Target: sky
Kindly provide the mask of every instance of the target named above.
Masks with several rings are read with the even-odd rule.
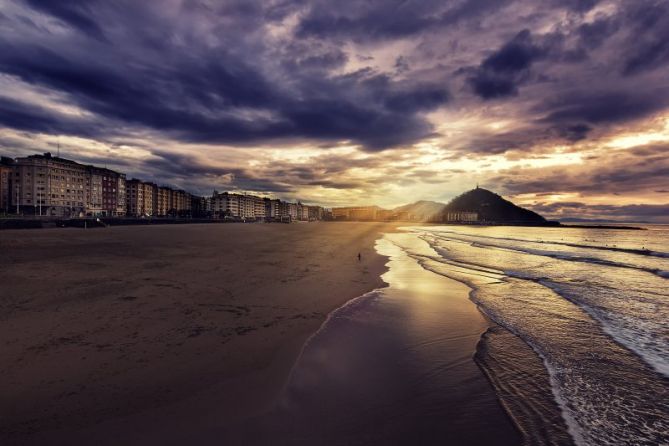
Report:
[[[446,201],[478,184],[550,218],[576,217],[669,222],[669,1],[525,0],[313,0],[220,1],[0,0],[0,154],[15,157],[50,151],[81,162],[105,166],[135,177],[208,195],[214,190],[245,192],[329,206],[376,204],[391,207],[419,200]]]

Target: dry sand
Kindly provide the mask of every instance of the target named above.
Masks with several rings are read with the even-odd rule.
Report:
[[[173,433],[235,423],[266,410],[280,392],[304,341],[320,326],[329,312],[355,297],[380,285],[386,259],[374,252],[374,240],[396,226],[372,223],[304,223],[296,224],[224,224],[74,229],[0,231],[0,444],[156,444]]]

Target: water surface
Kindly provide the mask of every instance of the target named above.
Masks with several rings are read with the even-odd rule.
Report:
[[[467,284],[474,289],[473,297],[485,313],[528,345],[540,356],[549,375],[555,401],[560,405],[571,435],[578,444],[598,445],[605,444],[655,445],[669,443],[669,290],[669,230],[662,226],[653,226],[647,231],[627,231],[602,229],[489,227],[418,227],[410,230],[413,235],[427,242],[438,254],[434,256],[415,251],[408,245],[402,247],[426,269]],[[504,343],[495,342],[498,362],[517,369],[515,386],[502,390],[511,380],[502,378],[504,370],[491,361],[488,370],[497,386],[499,394],[511,404],[525,399],[521,377],[524,363],[513,360],[514,351],[504,351]]]

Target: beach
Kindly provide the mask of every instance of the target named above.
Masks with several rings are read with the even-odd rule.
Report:
[[[328,313],[355,297],[383,285],[381,277],[386,259],[374,252],[374,243],[382,231],[394,231],[394,225],[302,223],[298,224],[237,224],[30,230],[0,232],[0,320],[0,436],[3,444],[67,444],[76,438],[128,443],[160,442],[161,435],[169,435],[169,430],[188,431],[212,424],[227,425],[263,411],[278,394],[305,340],[319,328]]]
[[[446,438],[470,444],[518,444],[519,436],[495,395],[494,390],[473,359],[481,334],[491,326],[468,298],[469,289],[458,282],[423,271],[416,264],[402,273],[408,257],[388,263],[394,252],[383,236],[398,231],[397,225],[373,223],[304,223],[300,224],[240,224],[5,231],[0,233],[2,293],[0,392],[0,434],[3,444],[219,444],[282,444],[401,443],[416,435],[426,444],[438,444]],[[349,421],[332,416],[363,404],[377,415],[359,417],[355,410],[350,414],[361,425],[350,431]],[[360,327],[338,323],[342,314],[360,319],[359,309],[375,302],[381,305],[362,315]],[[429,383],[420,377],[426,366],[437,379]],[[394,363],[405,361],[404,373],[395,373]],[[385,431],[372,435],[382,418],[386,423]],[[401,286],[401,276],[414,279],[410,286]],[[339,386],[324,385],[337,373]],[[401,269],[388,277],[390,263]],[[428,356],[411,359],[406,352]],[[485,428],[478,427],[480,417],[486,418]],[[422,396],[407,405],[414,392]],[[387,313],[396,304],[404,310]]]

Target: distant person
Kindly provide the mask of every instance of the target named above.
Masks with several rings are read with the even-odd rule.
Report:
[[[361,262],[361,253],[358,253],[357,257],[359,262],[360,260]]]

